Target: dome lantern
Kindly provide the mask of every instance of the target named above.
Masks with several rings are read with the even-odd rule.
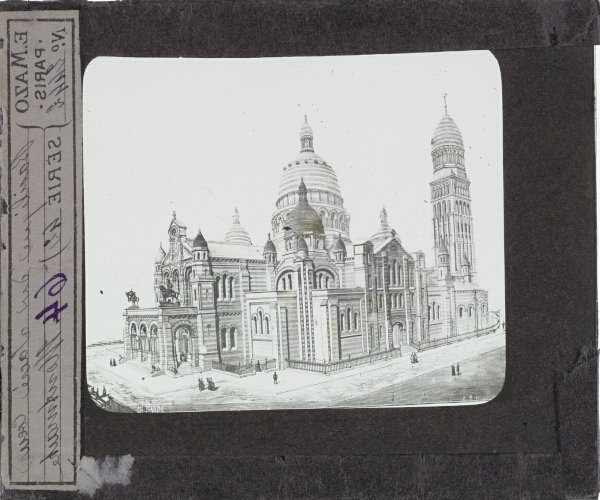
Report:
[[[306,113],[305,116],[305,120],[302,126],[300,133],[301,148],[300,153],[309,152],[314,153],[313,142],[313,133],[312,129],[308,123]]]

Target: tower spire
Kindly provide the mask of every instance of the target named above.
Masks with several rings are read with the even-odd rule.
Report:
[[[305,113],[305,121],[302,126],[300,131],[301,149],[301,153],[306,152],[314,152],[313,145],[313,132],[310,126],[307,121],[307,116]]]

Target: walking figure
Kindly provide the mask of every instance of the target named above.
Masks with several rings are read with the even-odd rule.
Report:
[[[257,361],[256,370],[257,372],[261,372],[262,370],[261,371],[260,361]]]
[[[209,390],[214,391],[216,390],[216,388],[213,382],[212,378],[207,378],[208,388]]]
[[[199,390],[201,391],[205,390],[205,386],[204,382],[202,378],[199,378],[198,381],[199,386]]]
[[[452,376],[455,376],[456,374],[455,368],[455,364],[452,364]]]
[[[456,374],[459,375],[460,375],[459,364],[460,363],[456,363]]]
[[[274,384],[277,384],[278,377],[276,372],[274,372],[273,376]]]

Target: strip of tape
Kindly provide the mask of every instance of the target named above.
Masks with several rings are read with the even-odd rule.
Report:
[[[81,73],[79,55],[78,13],[74,11],[33,12],[0,12],[0,69],[0,83],[2,175],[1,195],[6,204],[6,214],[1,219],[1,239],[8,247],[0,253],[2,287],[0,323],[5,354],[2,363],[2,436],[2,475],[4,487],[12,489],[76,489],[79,457],[79,437],[80,361],[82,326],[82,230],[80,206],[82,197]]]

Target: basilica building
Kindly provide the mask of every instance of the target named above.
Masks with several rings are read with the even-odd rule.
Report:
[[[461,132],[446,111],[431,140],[432,169],[431,198],[434,261],[428,268],[423,251],[411,253],[404,248],[397,232],[389,225],[386,209],[382,208],[378,226],[369,241],[353,242],[350,235],[351,216],[347,211],[335,171],[329,163],[314,152],[313,132],[306,119],[300,131],[300,153],[284,166],[266,243],[255,246],[240,221],[240,215],[235,208],[233,222],[222,241],[206,240],[202,233],[188,235],[186,226],[174,214],[168,228],[169,247],[160,246],[154,260],[154,307],[141,308],[134,304],[125,310],[124,340],[126,357],[160,367],[162,373],[176,374],[185,365],[210,369],[214,359],[234,365],[273,359],[277,369],[331,362],[377,352],[417,348],[428,340],[465,334],[489,327],[488,292],[478,286],[469,180],[465,168],[465,152]]]

